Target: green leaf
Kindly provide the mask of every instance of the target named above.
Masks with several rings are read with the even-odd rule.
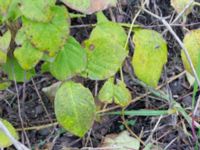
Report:
[[[114,99],[114,101],[115,103],[123,107],[128,105],[130,103],[131,99],[131,95],[130,91],[126,88],[126,86],[123,81],[118,80],[118,82],[115,86],[114,81],[114,80],[115,79],[111,78],[109,79],[105,82],[103,86],[99,92],[98,97],[101,102],[108,103],[112,103]]]
[[[27,39],[25,32],[25,28],[20,28],[17,33],[15,39],[15,43],[20,46],[24,43]]]
[[[53,15],[53,10],[52,12],[51,7],[55,5],[55,0],[46,0],[48,1],[44,0],[20,0],[20,2],[19,6],[20,10],[25,17],[34,21],[43,22],[48,22],[52,19]]]
[[[1,37],[0,38],[0,65],[6,63],[7,58],[7,54],[11,39],[11,33],[9,30]]]
[[[89,130],[93,123],[95,117],[96,109],[93,97],[91,93],[88,89],[84,87],[80,84],[69,81],[62,84],[60,88],[58,90],[56,94],[55,103],[55,111],[56,117],[58,121],[65,129],[74,134],[80,137],[84,136],[85,133]]]
[[[52,56],[54,55],[62,48],[66,41],[69,35],[69,25],[70,27],[69,19],[69,15],[66,9],[67,8],[57,6],[53,6],[55,7],[52,7],[52,11],[54,14],[54,15],[51,21],[48,23],[35,22],[28,19],[24,17],[23,20],[23,27],[27,37],[35,47],[42,51],[46,51],[49,52],[49,55]]]
[[[117,0],[81,0],[83,1],[77,0],[60,0],[64,3],[71,8],[76,10],[87,14],[91,14],[97,11],[100,11],[105,9],[111,6],[115,6],[117,2]]]
[[[6,53],[9,47],[9,46],[11,39],[11,33],[9,30],[5,33],[4,34],[1,38],[0,36],[0,50]]]
[[[18,6],[19,0],[0,0],[0,13],[3,17],[2,16],[2,21],[4,21],[8,19],[13,20],[17,19],[21,14],[19,11]]]
[[[2,81],[4,82],[0,82],[0,92],[2,90],[6,90],[11,84],[11,82],[7,81]]]
[[[124,60],[127,55],[127,51],[123,48],[126,42],[127,36],[123,28],[119,25],[113,22],[108,21],[102,13],[98,13],[98,21],[97,25],[92,32],[89,39],[84,42],[88,55],[88,63],[87,67],[86,72],[89,78],[93,80],[103,80],[108,78],[114,75],[118,70],[121,66]]]
[[[0,66],[5,63],[6,63],[7,58],[7,54],[2,51],[0,51]]]
[[[7,135],[1,130],[0,131],[0,148],[4,148],[8,147],[12,145],[12,143]],[[0,120],[6,127],[13,137],[17,140],[19,139],[18,133],[17,133],[15,129],[12,125],[13,124],[10,124],[7,120],[1,119]]]
[[[133,41],[135,45],[135,49],[133,58],[132,63],[136,76],[141,80],[150,86],[155,87],[156,87],[160,78],[164,64],[167,62],[167,45],[165,41],[159,33],[155,31],[151,30],[143,29],[138,29],[140,30],[136,30],[133,39]]]
[[[127,106],[130,102],[131,100],[131,94],[129,90],[127,89],[125,84],[123,84],[125,83],[119,80],[117,84],[117,85],[114,86],[114,102],[119,105],[123,107]]]
[[[40,51],[34,47],[33,47],[31,43],[27,41],[25,41],[23,45],[21,46],[23,47],[17,48],[15,49],[14,54],[14,55],[18,61],[21,67],[25,70],[29,70],[35,67],[38,62],[39,62],[43,55],[43,52]]]
[[[6,14],[8,10],[10,4],[12,0],[0,0],[0,13],[2,16],[6,16]]]
[[[85,51],[84,50],[78,42],[72,37],[70,37],[64,46],[59,52],[54,61],[50,65],[50,70],[53,75],[54,76],[58,79],[60,80],[64,80],[73,76],[78,73],[82,72],[85,69],[87,60]]]
[[[111,78],[109,79],[105,82],[103,86],[99,92],[98,97],[101,102],[107,103],[111,103],[113,102],[114,88],[115,84],[114,86],[114,80],[115,79]]]
[[[197,30],[193,30],[187,33],[184,38],[183,42],[186,49],[187,49],[193,64],[196,70],[197,70],[198,66],[198,64],[200,53],[200,29],[195,29]],[[185,51],[181,51],[181,56],[185,69],[192,74],[193,74],[193,72],[188,61],[184,52]]]
[[[16,80],[18,82],[23,82],[31,79],[35,74],[35,70],[26,71],[21,68],[16,59],[12,57],[8,57],[8,59],[6,63],[2,66],[3,70],[8,76],[9,80]]]

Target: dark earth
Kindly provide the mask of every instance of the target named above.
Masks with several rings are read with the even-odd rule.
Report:
[[[86,149],[100,147],[106,135],[115,133],[116,135],[127,128],[123,124],[123,119],[127,120],[130,129],[144,142],[148,139],[160,116],[154,117],[127,117],[123,118],[119,115],[103,115],[100,120],[96,122],[88,133],[84,138],[78,138],[65,131],[58,125],[52,123],[56,121],[53,103],[42,91],[42,88],[46,87],[57,81],[49,74],[41,74],[40,70],[41,64],[36,67],[37,72],[37,76],[23,84],[16,84],[13,82],[12,86],[7,91],[0,91],[0,117],[9,120],[20,132],[21,142],[33,149],[59,150],[60,149]],[[135,24],[141,25],[142,27],[155,30],[162,34],[167,41],[168,45],[168,62],[165,67],[159,84],[165,84],[162,89],[164,91],[182,105],[186,109],[191,108],[192,102],[192,93],[193,89],[189,86],[184,73],[179,76],[174,80],[169,83],[165,82],[174,77],[175,77],[184,71],[180,55],[180,47],[173,37],[169,32],[165,32],[166,28],[161,22],[143,11],[137,18]],[[195,148],[196,144],[191,136],[192,132],[190,127],[181,115],[167,115],[162,118],[151,139],[155,146],[155,150],[159,147],[171,150],[191,150]],[[116,6],[118,7],[105,10],[104,12],[108,18],[117,22],[126,23],[130,23],[140,8],[140,0],[123,0]],[[96,19],[95,15],[89,15],[83,18],[72,19],[71,35],[81,42],[89,37],[92,28],[91,24],[96,24]],[[150,94],[135,102],[128,106],[127,110],[148,109],[158,110],[159,109],[167,109],[170,104],[163,101],[158,97]],[[182,39],[185,32],[184,28],[190,30],[200,28],[200,7],[194,7],[192,13],[188,15],[188,18],[185,24],[182,24],[181,20],[173,26],[174,31],[176,32],[180,39]],[[168,22],[176,17],[176,14],[174,10],[170,5],[170,0],[149,0],[148,10],[160,16],[166,17]],[[146,93],[148,90],[132,80],[127,68],[131,68],[128,63],[134,52],[134,45],[130,40],[129,44],[130,50],[130,58],[127,58],[123,68],[126,85],[132,93],[133,99]],[[94,93],[96,82],[85,79],[83,78],[77,77],[73,80],[79,80]],[[98,82],[98,89],[100,89],[104,81]],[[119,78],[119,74],[117,74],[115,78]],[[145,148],[141,143],[141,149]],[[10,147],[9,150],[14,149],[14,147]],[[24,127],[25,132],[21,131]],[[75,13],[72,9],[69,11]],[[107,106],[107,108],[112,107],[112,106]],[[134,73],[131,74],[135,77]],[[199,93],[195,96],[197,97]],[[199,121],[197,117],[197,122]]]

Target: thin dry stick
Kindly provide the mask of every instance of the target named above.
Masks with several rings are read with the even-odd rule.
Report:
[[[2,122],[0,119],[0,130],[1,130],[7,135],[5,136],[9,136],[8,137],[12,143],[16,148],[18,150],[30,150],[30,149],[26,147],[26,146],[19,142],[14,138],[6,127]]]
[[[22,131],[23,130],[27,131],[32,130],[39,130],[51,127],[58,125],[58,122],[56,122],[52,123],[43,125],[34,126],[30,127],[25,127],[24,129],[20,128],[16,129],[18,131]]]
[[[163,18],[156,15],[149,11],[144,8],[143,9],[144,11],[156,18],[162,22],[170,32],[176,40],[183,50],[189,63],[193,73],[196,81],[197,81],[198,86],[200,87],[200,81],[198,77],[198,75],[195,69],[189,54],[187,49],[186,49],[184,45],[180,39],[177,35],[173,30],[166,20]],[[195,108],[193,112],[193,116],[195,116],[199,106],[200,102],[200,98],[198,98]]]
[[[31,79],[34,86],[34,88],[39,98],[40,103],[41,103],[44,110],[47,116],[51,123],[53,123],[53,121],[50,115],[47,110],[45,105],[40,94],[34,81],[33,78]]]
[[[13,72],[14,82],[17,95],[17,101],[18,113],[21,125],[22,129],[24,129],[24,125],[23,120],[21,114],[21,109],[20,102],[19,93],[16,80],[16,76],[15,75],[13,70]],[[31,147],[29,139],[26,132],[24,131],[26,130],[22,130],[27,142],[27,143],[30,149],[30,147]],[[23,88],[25,88],[25,84],[24,82]]]

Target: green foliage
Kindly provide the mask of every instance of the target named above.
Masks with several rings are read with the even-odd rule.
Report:
[[[0,131],[0,148],[4,148],[8,147],[12,145],[12,143],[5,133],[1,130]],[[1,119],[0,120],[6,127],[13,137],[17,140],[19,139],[18,133],[17,133],[15,129],[12,125],[13,124],[10,124],[7,120]]]
[[[93,80],[103,80],[108,78],[114,75],[118,70],[122,64],[124,60],[127,55],[127,51],[123,48],[125,44],[127,37],[126,33],[125,32],[121,26],[113,22],[108,21],[101,12],[97,16],[98,21],[97,25],[93,30],[91,34],[89,39],[84,42],[85,47],[88,55],[88,62],[86,70],[87,77]]]
[[[49,1],[41,0],[19,0],[19,8],[21,12],[25,17],[34,21],[45,22],[47,22],[51,20],[54,14],[54,13],[51,9],[52,5],[53,7],[56,1],[54,0],[47,0]]]
[[[35,65],[39,62],[43,55],[43,53],[34,47],[32,45],[29,41],[25,41],[22,46],[23,47],[17,48],[15,49],[14,54],[14,55],[18,61],[21,67],[25,70],[29,70],[35,67]]]
[[[97,24],[92,30],[89,38],[84,41],[82,45],[73,37],[69,35],[70,31],[70,16],[66,7],[55,4],[56,0],[0,0],[0,24],[6,27],[6,31],[0,39],[0,68],[7,75],[9,80],[15,80],[18,82],[23,82],[31,79],[35,74],[35,68],[37,64],[42,62],[41,73],[50,72],[56,79],[61,80],[54,90],[49,92],[50,97],[55,97],[55,111],[56,117],[60,125],[70,132],[81,137],[91,128],[96,116],[96,108],[93,96],[89,89],[80,84],[69,80],[75,76],[81,75],[92,80],[107,80],[104,84],[99,93],[98,98],[101,102],[108,103],[114,103],[123,107],[127,106],[131,100],[131,94],[123,81],[118,80],[114,84],[114,76],[122,66],[125,59],[129,52],[124,48],[128,37],[124,29],[117,23],[108,20],[102,12],[97,13]],[[146,83],[151,86],[156,87],[161,75],[163,66],[167,61],[167,46],[165,41],[159,33],[152,30],[142,29],[134,30],[133,41],[135,45],[134,54],[132,62],[133,68],[137,77]],[[85,13],[90,14],[116,4],[117,0],[62,0],[63,3],[72,8]],[[189,52],[196,68],[197,57],[199,56],[199,29],[186,34],[184,39],[184,43]],[[10,85],[10,81],[0,83],[0,90],[5,89]],[[190,72],[189,66],[183,53],[182,57],[185,68]]]
[[[113,102],[114,88],[114,80],[115,79],[111,78],[109,79],[105,82],[103,86],[99,92],[98,97],[101,102],[107,103],[111,103]]]
[[[131,96],[130,92],[126,87],[126,86],[123,81],[118,80],[118,83],[115,85],[113,82],[113,80],[115,79],[111,78],[105,82],[99,93],[98,97],[101,102],[108,103],[112,103],[114,99],[114,101],[115,103],[123,107],[128,105],[131,100]]]
[[[133,41],[135,45],[135,49],[133,58],[132,63],[134,70],[135,73],[138,78],[143,81],[147,84],[153,87],[156,87],[160,78],[162,72],[163,66],[167,61],[167,45],[165,41],[159,33],[155,31],[151,30],[143,29],[138,29],[140,30],[136,30],[133,39]]]
[[[58,90],[56,94],[55,103],[55,111],[56,117],[58,121],[65,129],[78,136],[82,137],[89,130],[92,125],[95,118],[95,112],[96,110],[93,97],[91,93],[88,89],[84,87],[80,84],[70,81],[62,84],[60,88]]]
[[[7,81],[2,81],[4,82],[0,82],[0,91],[3,90],[7,89],[11,84],[11,82]]]
[[[35,75],[35,71],[33,69],[29,71],[27,71],[23,70],[19,64],[18,63],[16,59],[12,57],[8,57],[7,61],[2,67],[3,71],[8,75],[9,80],[16,80],[18,82],[23,82],[27,80],[29,80]]]
[[[29,40],[30,40],[33,45],[40,50],[48,52],[50,56],[54,56],[62,47],[65,43],[69,33],[69,15],[66,9],[63,7],[54,6],[53,8],[52,6],[52,11],[54,14],[53,18],[52,19],[49,23],[36,22],[23,17],[23,27],[28,39]]]
[[[18,6],[19,0],[0,0],[0,16],[2,16],[2,21],[9,20],[16,20],[21,14],[18,8]]]
[[[193,64],[196,70],[197,70],[198,66],[198,64],[200,53],[200,29],[195,29],[197,30],[193,30],[189,32],[185,35],[184,40],[183,40],[185,48],[187,49]],[[182,50],[181,55],[182,59],[185,69],[192,74],[193,74],[192,70],[188,61],[184,52]]]
[[[56,78],[60,80],[64,80],[67,78],[69,78],[77,74],[78,73],[80,73],[85,69],[87,61],[86,54],[84,50],[78,42],[72,37],[70,37],[64,46],[59,52],[55,59],[51,64],[50,62],[50,71]]]
[[[4,64],[5,63],[6,63],[7,58],[7,54],[9,46],[11,39],[11,34],[9,30],[1,37],[0,38],[0,65]]]

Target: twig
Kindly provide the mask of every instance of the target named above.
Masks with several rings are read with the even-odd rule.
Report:
[[[26,147],[26,146],[19,142],[14,138],[6,127],[2,122],[0,119],[0,129],[5,133],[16,148],[18,150],[30,150],[30,149]]]

